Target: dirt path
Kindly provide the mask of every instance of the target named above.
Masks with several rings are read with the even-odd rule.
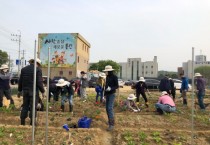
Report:
[[[112,132],[109,132],[105,131],[102,133],[104,133],[102,138],[103,138],[104,145],[112,145],[113,143],[113,141]]]

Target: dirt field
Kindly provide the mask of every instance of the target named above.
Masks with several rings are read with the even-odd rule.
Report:
[[[135,92],[129,88],[131,87],[123,87],[125,88],[120,88],[118,96],[116,99],[115,108],[115,115],[116,125],[114,131],[110,132],[106,132],[107,124],[107,118],[104,105],[95,105],[95,94],[94,89],[87,89],[88,94],[88,98],[87,102],[80,101],[78,97],[74,97],[74,113],[73,115],[68,112],[68,105],[66,103],[65,112],[60,112],[60,101],[54,105],[50,104],[53,109],[49,109],[48,122],[48,145],[68,145],[72,143],[75,145],[158,145],[189,145],[193,144],[202,145],[210,145],[210,113],[209,115],[210,107],[207,105],[210,104],[210,92],[207,92],[207,96],[204,101],[207,107],[205,112],[201,112],[196,104],[195,113],[193,119],[194,125],[192,125],[191,104],[191,92],[188,93],[188,101],[189,103],[187,107],[182,105],[182,100],[177,98],[180,96],[178,90],[176,95],[177,99],[176,104],[178,109],[177,113],[162,115],[158,115],[153,111],[155,110],[154,105],[159,97],[159,92],[151,92],[151,95],[147,95],[150,104],[149,108],[145,108],[143,99],[141,98],[142,105],[141,107],[142,111],[137,113],[122,110],[118,102],[125,99],[129,93]],[[20,126],[20,121],[19,117],[20,113],[20,106],[22,103],[22,98],[18,98],[14,95],[16,110],[2,108],[0,111],[0,145],[27,145],[31,143],[32,132],[32,128],[29,124],[29,119],[27,119],[27,126]],[[38,123],[35,130],[35,145],[41,145],[45,144],[45,130],[46,112],[38,112],[37,119]],[[79,128],[70,128],[71,135],[69,140],[69,133],[62,128],[63,124],[68,124],[69,127],[77,125],[78,119],[83,116],[86,116],[92,119],[91,127],[87,129]]]

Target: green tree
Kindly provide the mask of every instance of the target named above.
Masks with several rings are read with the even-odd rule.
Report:
[[[199,66],[201,67],[197,67],[194,71],[196,73],[201,73],[204,78],[207,79],[209,85],[210,81],[210,66]]]
[[[9,61],[7,52],[5,52],[1,50],[0,51],[0,65],[7,63]]]
[[[105,66],[110,65],[111,65],[113,69],[116,69],[114,70],[117,74],[118,73],[120,69],[120,65],[118,63],[111,60],[101,60],[97,63],[95,63],[90,66],[89,70],[94,70],[103,71],[105,68]]]

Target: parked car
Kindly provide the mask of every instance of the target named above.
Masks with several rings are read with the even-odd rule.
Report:
[[[130,86],[134,83],[136,82],[132,80],[128,80],[124,82],[125,87],[126,86]]]
[[[160,81],[155,79],[145,79],[145,82],[149,90],[150,89],[159,89],[159,87]]]
[[[92,77],[88,82],[89,89],[90,88],[95,88],[96,87],[98,78],[96,77]]]
[[[122,79],[118,79],[118,84],[120,88],[124,88],[123,87],[125,83]]]
[[[65,79],[63,80],[67,81],[69,80],[65,77],[60,76],[56,76],[52,79],[52,83],[53,82],[57,83],[59,79]]]

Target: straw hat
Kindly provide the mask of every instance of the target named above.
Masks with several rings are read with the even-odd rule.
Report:
[[[195,73],[195,76],[193,77],[198,77],[203,76],[199,73]]]
[[[62,86],[60,87],[67,85],[69,83],[63,79],[59,79],[57,84],[55,85],[58,86]]]
[[[129,94],[128,98],[126,99],[131,100],[137,99],[135,98],[137,97],[133,94]]]
[[[145,81],[144,77],[140,77],[139,81],[141,82],[145,82]]]
[[[41,60],[38,58],[36,58],[36,62],[40,65],[41,65]],[[28,62],[30,63],[34,61],[34,59],[30,59]]]
[[[161,96],[167,95],[169,94],[165,91],[164,90],[161,94]]]
[[[2,64],[0,70],[7,69],[8,69],[8,65],[4,64]]]
[[[114,70],[111,65],[107,65],[106,67],[105,65],[105,70],[102,70],[106,72],[107,71],[113,71]]]

